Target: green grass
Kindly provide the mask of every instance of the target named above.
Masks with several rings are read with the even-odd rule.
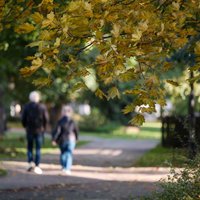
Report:
[[[0,178],[2,176],[6,176],[7,175],[7,171],[5,169],[1,169],[0,167]]]
[[[104,138],[112,138],[131,139],[161,139],[161,123],[159,122],[146,122],[143,126],[139,128],[135,127],[128,127],[113,123],[107,124],[109,125],[104,126],[96,131],[81,131],[81,134],[87,135],[91,135]]]
[[[134,165],[136,167],[167,167],[171,166],[178,167],[182,167],[188,161],[187,158],[187,153],[186,149],[179,149],[165,148],[159,145],[158,146],[148,152],[141,157]]]
[[[8,121],[7,123],[7,127],[10,128],[23,128],[22,124],[20,120],[16,120],[18,121]]]
[[[0,139],[0,160],[7,159],[12,159],[25,158],[26,156],[26,140],[25,135],[19,132],[17,133],[7,133],[4,137]],[[57,146],[52,146],[50,138],[45,137],[44,143],[42,147],[42,153],[45,154],[49,153],[58,148]],[[78,141],[77,146],[78,147],[79,147],[88,143],[90,141]]]

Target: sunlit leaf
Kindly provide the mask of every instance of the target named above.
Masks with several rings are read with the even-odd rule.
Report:
[[[36,29],[35,28],[32,24],[26,22],[26,23],[20,25],[14,30],[18,33],[24,34],[29,33],[31,32]]]
[[[118,89],[115,87],[113,87],[109,89],[108,92],[108,99],[112,98],[110,99],[112,99],[116,97],[120,98],[120,94]]]
[[[95,92],[95,95],[101,99],[106,98],[107,98],[106,94],[104,92],[98,88]]]
[[[87,88],[86,84],[82,82],[79,82],[73,86],[72,91],[74,92],[81,89],[86,89]]]
[[[37,24],[41,23],[43,19],[43,14],[42,16],[39,12],[35,12],[35,13],[31,15],[31,17],[36,24]]]
[[[130,123],[133,125],[137,126],[141,126],[145,121],[145,119],[143,115],[139,114],[137,114],[137,115],[133,117],[134,118],[130,120]]]
[[[49,86],[52,82],[53,81],[49,78],[37,78],[39,79],[35,79],[33,82],[34,85],[42,87],[45,86]]]
[[[171,80],[166,80],[166,82],[172,85],[177,87],[178,85],[179,87],[179,83],[175,81]]]
[[[135,111],[136,105],[133,103],[126,105],[126,107],[122,110],[124,114],[127,114]]]

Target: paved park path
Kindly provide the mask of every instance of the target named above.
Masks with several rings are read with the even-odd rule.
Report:
[[[133,140],[111,139],[105,139],[89,136],[83,136],[79,139],[82,140],[90,141],[88,144],[76,149],[74,153],[74,163],[71,176],[61,173],[59,162],[59,151],[55,150],[42,156],[42,162],[41,167],[43,170],[43,175],[37,175],[31,172],[26,172],[27,163],[23,161],[3,161],[2,164],[8,171],[8,175],[4,177],[0,177],[0,200],[29,200],[33,199],[46,200],[109,200],[115,199],[117,200],[126,199],[141,199],[141,196],[147,195],[158,188],[155,183],[161,178],[165,178],[169,171],[167,168],[137,168],[131,167],[136,160],[147,151],[156,146],[159,141],[155,140]]]

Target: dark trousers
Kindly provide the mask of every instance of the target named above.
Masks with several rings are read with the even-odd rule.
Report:
[[[37,167],[40,163],[41,155],[41,148],[43,141],[43,134],[33,134],[27,133],[27,154],[28,162],[31,163],[29,162],[34,162]],[[33,152],[34,146],[35,144],[35,158]]]

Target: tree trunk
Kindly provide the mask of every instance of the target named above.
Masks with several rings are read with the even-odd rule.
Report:
[[[4,133],[6,128],[6,119],[5,110],[3,104],[3,92],[0,88],[0,135],[1,137]]]
[[[196,138],[195,131],[195,120],[194,109],[195,105],[194,92],[194,86],[192,82],[190,84],[190,88],[191,92],[190,90],[189,103],[188,107],[189,121],[189,157],[190,159],[194,159],[197,153],[197,147],[195,139]],[[190,78],[193,78],[193,72],[190,72]]]

